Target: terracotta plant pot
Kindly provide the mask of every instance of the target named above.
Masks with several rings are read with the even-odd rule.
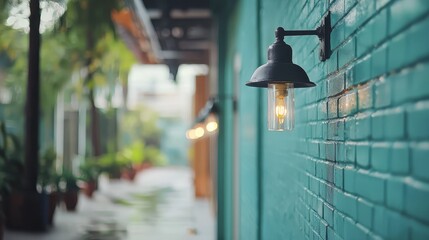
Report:
[[[84,195],[88,197],[88,198],[92,198],[93,196],[94,191],[96,190],[97,186],[96,182],[92,181],[88,182],[85,182],[83,186],[83,191]]]
[[[136,170],[132,168],[128,169],[129,168],[125,169],[121,172],[121,178],[126,180],[133,181],[134,181],[136,174]]]
[[[152,167],[152,164],[148,162],[146,162],[138,164],[133,167],[136,171],[141,172],[139,171],[143,171]]]
[[[79,190],[71,190],[63,193],[63,200],[65,204],[67,211],[75,211],[78,202],[78,198]]]

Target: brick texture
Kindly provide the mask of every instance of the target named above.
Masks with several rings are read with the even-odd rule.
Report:
[[[318,175],[303,169],[313,181],[320,181],[333,189],[333,202],[327,199],[325,193],[321,195],[319,188],[303,188],[323,201],[324,207],[322,216],[311,204],[301,197],[301,203],[314,211],[314,221],[320,220],[326,227],[327,231],[315,228],[309,223],[309,231],[300,233],[308,238],[327,239],[429,239],[429,173],[429,116],[428,85],[429,65],[427,61],[429,54],[429,47],[421,45],[423,40],[429,41],[429,1],[374,1],[330,0],[327,8],[332,12],[334,26],[332,36],[333,56],[325,62],[315,62],[316,66],[308,65],[303,59],[298,63],[305,69],[312,69],[319,65],[327,66],[326,75],[314,80],[324,84],[327,90],[325,95],[319,95],[312,103],[322,107],[327,118],[313,118],[298,122],[297,126],[320,125],[327,125],[327,138],[321,138],[318,134],[313,137],[322,140],[319,145],[323,145],[326,152],[315,159],[321,174],[331,167],[328,163],[334,162],[334,182],[326,181],[325,174]],[[296,101],[305,101],[304,90],[297,93]],[[295,41],[292,48],[300,47],[300,41]],[[301,152],[303,162],[308,152]],[[318,10],[307,14],[321,14]],[[291,16],[285,18],[285,22],[290,21]],[[333,151],[340,154],[332,156]]]
[[[286,42],[292,46],[294,63],[300,65],[318,85],[312,89],[296,89],[295,94],[296,127],[293,132],[274,133],[263,130],[262,137],[262,185],[260,217],[262,226],[261,239],[429,239],[429,46],[429,0],[313,0],[303,1],[260,0],[261,26],[261,62],[265,62],[266,47],[274,41],[273,30],[279,25],[291,29],[307,29],[316,27],[324,14],[331,11],[333,30],[331,36],[332,56],[324,62],[318,60],[319,45],[316,37],[285,37]],[[250,70],[248,75],[240,76],[243,83],[250,78]],[[243,217],[239,219],[244,226],[248,220]],[[243,86],[241,97],[249,89]],[[259,99],[265,103],[266,94]],[[240,162],[245,163],[246,159],[240,157]],[[264,122],[258,127],[265,128]],[[246,199],[239,197],[244,204]]]
[[[332,204],[322,195],[304,187],[304,191],[309,191],[322,199],[325,207],[323,215],[315,216],[327,223],[327,234],[310,226],[309,233],[316,234],[319,239],[429,239],[429,175],[426,171],[429,167],[429,116],[428,85],[429,65],[427,61],[429,54],[428,47],[419,44],[424,39],[429,40],[427,30],[429,26],[429,1],[367,1],[329,1],[328,8],[333,14],[334,29],[332,35],[333,57],[324,63],[316,62],[316,66],[306,65],[304,59],[304,69],[316,68],[317,64],[327,66],[326,76],[321,76],[320,83],[326,85],[326,96],[320,95],[313,104],[327,104],[327,119],[308,119],[301,121],[296,125],[327,125],[328,134],[319,144],[336,148],[343,147],[344,151],[335,148],[335,152],[344,153],[344,158],[334,156],[334,183],[327,181],[326,185],[332,187],[334,194]],[[329,166],[323,163],[333,162],[332,155],[319,155],[317,161],[322,171]],[[315,181],[325,181],[324,176],[319,176],[304,170]],[[304,91],[298,93],[295,101],[304,101]],[[302,203],[312,209],[311,204],[302,199]],[[303,236],[310,238],[315,237],[302,231]],[[294,48],[301,43],[296,40]],[[321,14],[314,11],[308,14]],[[291,18],[285,17],[286,23]],[[299,152],[304,156],[309,153]]]

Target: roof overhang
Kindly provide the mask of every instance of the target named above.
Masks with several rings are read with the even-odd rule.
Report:
[[[175,75],[180,64],[209,64],[210,54],[212,47],[212,17],[209,0],[126,0],[127,10],[123,10],[112,15],[114,21],[118,27],[118,32],[120,35],[142,63],[166,63],[170,68],[170,72]]]

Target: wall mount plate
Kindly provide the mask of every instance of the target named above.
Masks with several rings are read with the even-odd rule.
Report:
[[[285,30],[281,27],[278,27],[275,33],[276,38],[282,40],[286,36],[304,36],[315,35],[319,37],[320,43],[320,48],[319,57],[322,62],[329,58],[331,54],[330,39],[330,35],[332,30],[331,23],[331,15],[329,11],[323,18],[321,23],[319,27],[314,30]]]
[[[315,30],[318,32],[317,36],[319,37],[320,43],[320,47],[319,58],[322,62],[329,58],[331,54],[330,40],[331,30],[332,32],[331,23],[331,15],[329,11],[326,16],[323,19],[321,25]]]

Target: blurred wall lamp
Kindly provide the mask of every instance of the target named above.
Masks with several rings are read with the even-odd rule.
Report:
[[[294,126],[294,88],[314,87],[316,84],[310,81],[305,71],[299,66],[292,62],[292,49],[290,45],[286,44],[283,40],[285,36],[293,36],[314,35],[318,36],[320,43],[320,52],[319,57],[322,62],[329,58],[331,53],[330,44],[331,23],[330,18],[330,12],[324,17],[320,26],[315,30],[297,30],[287,31],[279,26],[275,32],[276,41],[268,48],[268,62],[255,70],[250,80],[246,85],[251,87],[268,88],[268,130],[273,131],[293,130]]]
[[[215,98],[212,98],[207,101],[206,105],[202,108],[192,126],[186,133],[186,137],[191,140],[195,140],[216,132],[218,128],[218,106],[217,102]]]

